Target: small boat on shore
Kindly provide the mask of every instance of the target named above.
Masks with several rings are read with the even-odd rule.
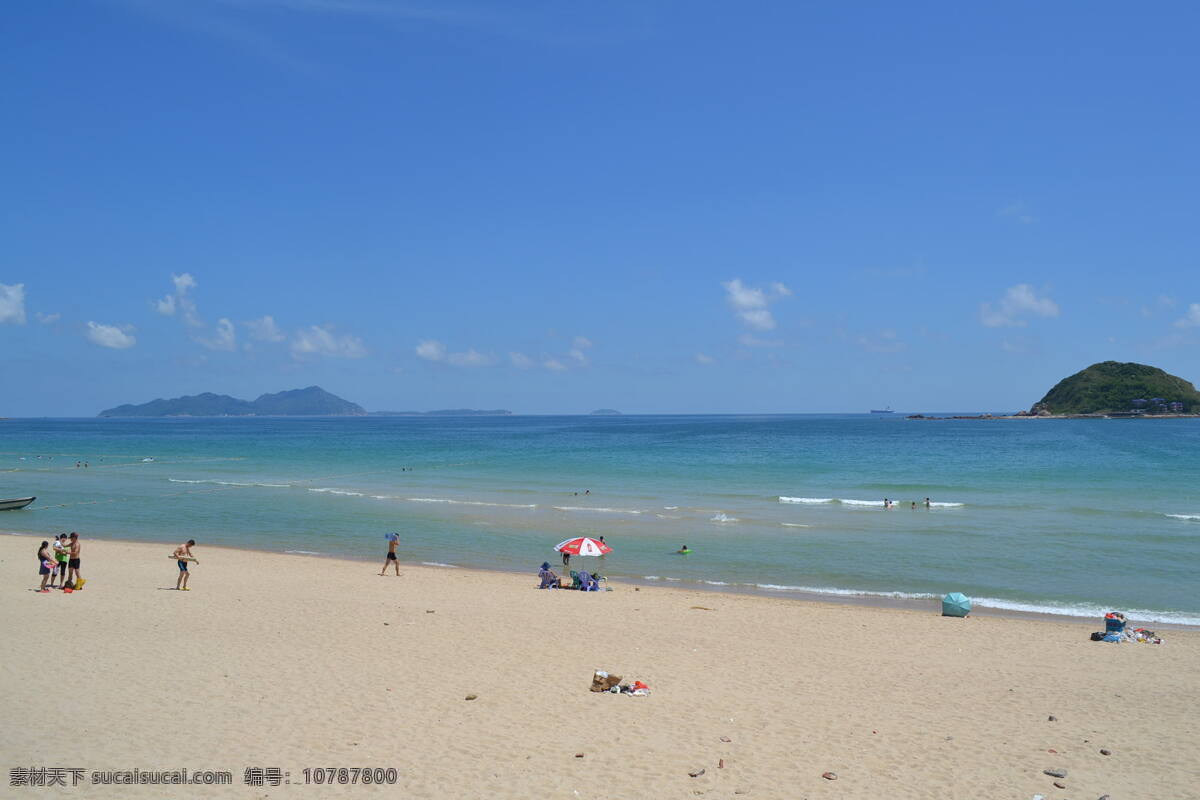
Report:
[[[36,497],[21,498],[4,500],[0,500],[0,510],[15,510],[24,508],[36,500]]]

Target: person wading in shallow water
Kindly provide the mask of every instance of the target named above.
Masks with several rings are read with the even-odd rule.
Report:
[[[386,536],[389,543],[388,550],[383,568],[379,574],[381,576],[385,575],[389,564],[395,567],[395,576],[400,576],[396,551],[399,538],[398,533],[391,533]]]

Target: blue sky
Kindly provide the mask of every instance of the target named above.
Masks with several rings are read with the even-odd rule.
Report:
[[[605,2],[411,3],[398,0],[17,0],[2,11],[0,65],[6,77],[0,233],[0,343],[7,357],[0,416],[89,415],[111,405],[210,390],[242,397],[315,383],[371,409],[508,408],[518,412],[767,412],[1012,409],[1029,406],[1058,379],[1101,359],[1142,361],[1200,381],[1200,229],[1195,220],[1199,57],[1193,41],[1200,14],[1195,4],[995,3]]]

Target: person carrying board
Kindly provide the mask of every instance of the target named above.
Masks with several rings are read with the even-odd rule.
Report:
[[[197,558],[193,557],[191,547],[195,545],[195,540],[189,539],[186,543],[179,545],[175,550],[170,557],[176,559],[179,571],[179,575],[177,579],[176,589],[184,591],[189,590],[187,585],[189,577],[188,562],[199,563]]]

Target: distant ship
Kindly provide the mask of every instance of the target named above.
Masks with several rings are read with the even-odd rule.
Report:
[[[894,413],[890,406],[882,410],[874,409],[869,410],[871,414],[890,414]]]

